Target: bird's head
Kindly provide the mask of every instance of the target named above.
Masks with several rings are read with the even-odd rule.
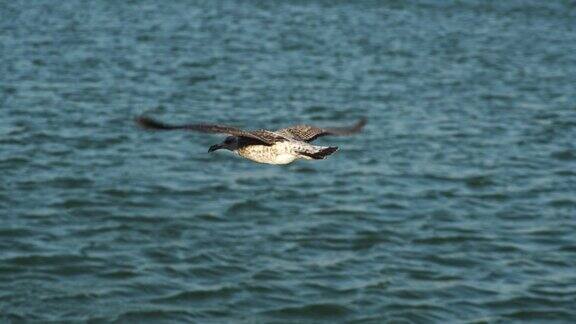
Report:
[[[232,151],[236,150],[238,147],[238,137],[234,136],[228,136],[222,143],[213,145],[210,147],[208,151],[209,153],[220,149],[226,149]]]

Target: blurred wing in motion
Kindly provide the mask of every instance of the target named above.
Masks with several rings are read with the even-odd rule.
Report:
[[[279,130],[278,133],[298,140],[307,142],[311,142],[320,137],[332,135],[333,136],[342,136],[355,134],[360,132],[366,124],[367,122],[366,118],[362,118],[355,124],[353,126],[345,127],[319,128],[314,126],[306,125],[297,125]]]
[[[141,127],[148,130],[182,130],[199,132],[204,133],[219,133],[248,138],[259,141],[266,145],[271,145],[278,141],[286,140],[285,138],[267,130],[247,131],[235,127],[213,124],[191,124],[173,125],[164,123],[144,116],[136,117],[136,123]]]

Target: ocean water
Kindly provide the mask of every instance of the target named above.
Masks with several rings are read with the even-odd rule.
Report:
[[[507,323],[511,322],[572,323],[576,321],[576,9],[575,1],[431,1],[70,1],[4,1],[0,3],[0,322],[187,323]],[[370,120],[361,136],[319,139],[318,144],[339,146],[341,150],[323,162],[300,161],[287,166],[260,165],[223,152],[206,153],[209,146],[223,140],[220,136],[178,132],[153,133],[136,128],[132,118],[143,113],[168,122],[215,122],[250,128],[277,128],[304,122],[322,126],[346,125],[365,115]]]

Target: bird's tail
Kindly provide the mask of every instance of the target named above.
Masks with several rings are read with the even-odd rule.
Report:
[[[319,147],[319,149],[312,152],[308,151],[304,152],[304,151],[299,152],[299,154],[303,156],[304,158],[309,159],[319,160],[324,159],[338,150],[338,147]]]

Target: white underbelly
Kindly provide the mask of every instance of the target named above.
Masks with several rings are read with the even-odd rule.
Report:
[[[273,164],[277,164],[279,165],[284,164],[288,164],[292,162],[297,159],[297,156],[290,154],[279,154],[274,158],[273,162],[269,162],[267,163]]]
[[[297,156],[289,154],[280,154],[272,157],[252,156],[243,156],[243,157],[253,161],[255,162],[269,164],[279,165],[288,164],[292,162],[297,159]]]
[[[292,162],[298,158],[298,156],[292,153],[289,148],[284,146],[284,143],[279,143],[274,146],[269,146],[257,145],[251,146],[247,149],[238,151],[237,153],[247,159],[260,163],[280,165],[284,164],[288,164]]]

